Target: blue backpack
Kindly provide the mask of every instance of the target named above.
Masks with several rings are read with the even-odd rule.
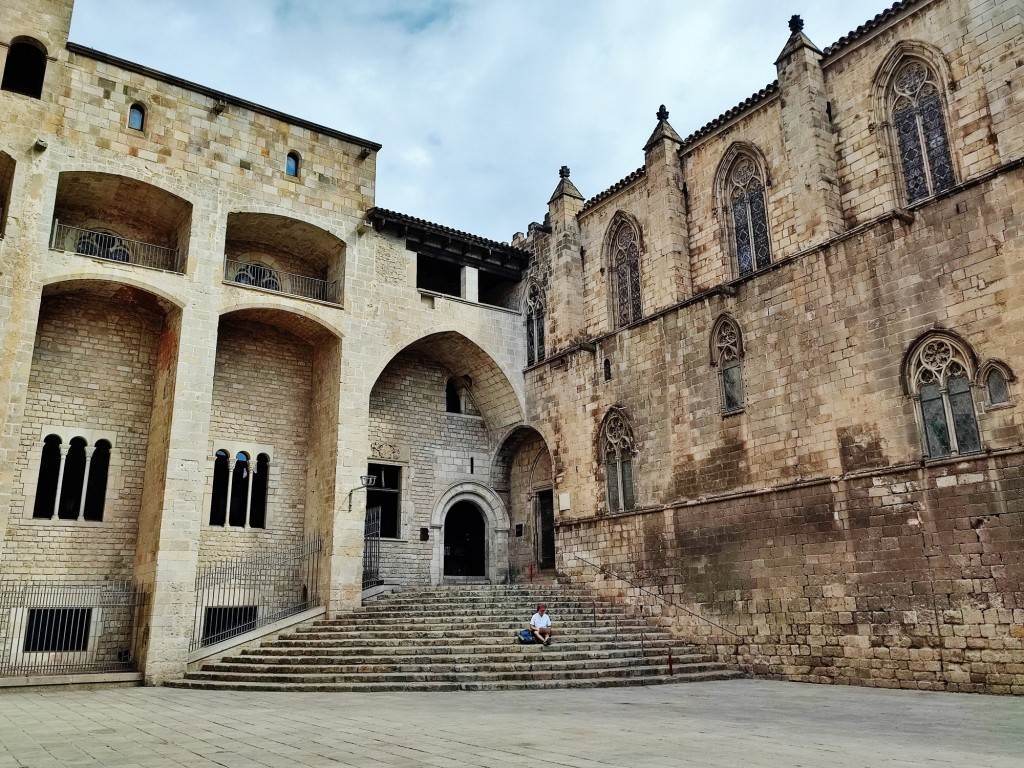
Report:
[[[530,644],[534,643],[536,639],[530,629],[524,629],[519,631],[518,635],[519,641],[523,644]]]

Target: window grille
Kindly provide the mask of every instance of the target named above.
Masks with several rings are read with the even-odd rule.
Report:
[[[640,238],[637,230],[630,221],[622,221],[615,230],[612,240],[612,261],[614,293],[616,308],[616,321],[620,328],[642,319],[642,312],[639,259],[640,249]]]
[[[944,108],[939,81],[934,72],[922,61],[912,58],[900,67],[893,78],[890,95],[890,110],[908,202],[912,203],[943,191],[956,183],[945,121]]]
[[[978,452],[982,448],[970,382],[972,371],[971,357],[960,345],[945,337],[932,337],[919,344],[909,361],[909,382],[920,412],[925,452],[930,459]]]
[[[632,429],[625,414],[621,409],[613,408],[606,417],[602,432],[602,452],[604,456],[608,510],[612,512],[632,510],[635,505],[635,494],[632,467],[632,460],[636,452]]]
[[[722,414],[728,414],[744,410],[744,392],[742,370],[743,347],[741,334],[737,325],[731,318],[723,317],[716,324],[712,333],[713,362],[718,369]]]
[[[743,276],[770,265],[771,259],[764,180],[754,159],[742,154],[734,163],[727,180],[729,204],[731,209],[733,242],[739,275]]]
[[[544,334],[545,312],[545,303],[543,295],[540,289],[535,283],[531,283],[528,291],[526,320],[527,332],[527,364],[532,365],[545,360],[545,341]]]

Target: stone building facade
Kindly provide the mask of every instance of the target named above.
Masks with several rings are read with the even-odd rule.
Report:
[[[794,19],[772,84],[684,140],[661,109],[638,170],[587,201],[563,170],[543,221],[504,245],[375,205],[376,144],[67,42],[72,0],[5,0],[0,8],[0,234],[0,562],[5,596],[33,585],[66,601],[24,600],[0,617],[0,674],[14,657],[51,664],[99,654],[112,614],[65,600],[69,589],[107,590],[124,581],[144,596],[134,623],[143,631],[117,658],[153,683],[175,676],[207,650],[213,610],[237,642],[264,608],[270,585],[233,585],[209,598],[202,580],[314,548],[321,562],[294,605],[344,612],[381,587],[528,579],[540,570],[616,594],[761,674],[788,679],[957,690],[1024,692],[1024,487],[1019,383],[1022,306],[1015,291],[1024,217],[1024,28],[1019,4],[1005,0],[904,0],[822,51]]]

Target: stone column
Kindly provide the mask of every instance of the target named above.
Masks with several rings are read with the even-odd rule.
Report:
[[[461,267],[461,297],[468,301],[475,302],[479,302],[479,276],[477,268],[466,266]]]

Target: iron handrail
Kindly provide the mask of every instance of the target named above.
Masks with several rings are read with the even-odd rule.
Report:
[[[64,224],[54,219],[50,242],[50,249],[75,253],[79,255],[170,272],[182,272],[182,267],[179,250],[142,241],[124,238],[110,232],[88,229]]]
[[[230,283],[252,288],[334,304],[338,304],[338,282],[274,269],[255,262],[244,262],[224,257],[224,281]]]
[[[732,631],[672,600],[668,600],[658,593],[651,591],[627,577],[604,566],[574,554],[573,559],[583,562],[595,568],[600,572],[622,581],[667,605],[677,608],[697,619],[705,622],[732,636],[743,639],[742,635]]]

